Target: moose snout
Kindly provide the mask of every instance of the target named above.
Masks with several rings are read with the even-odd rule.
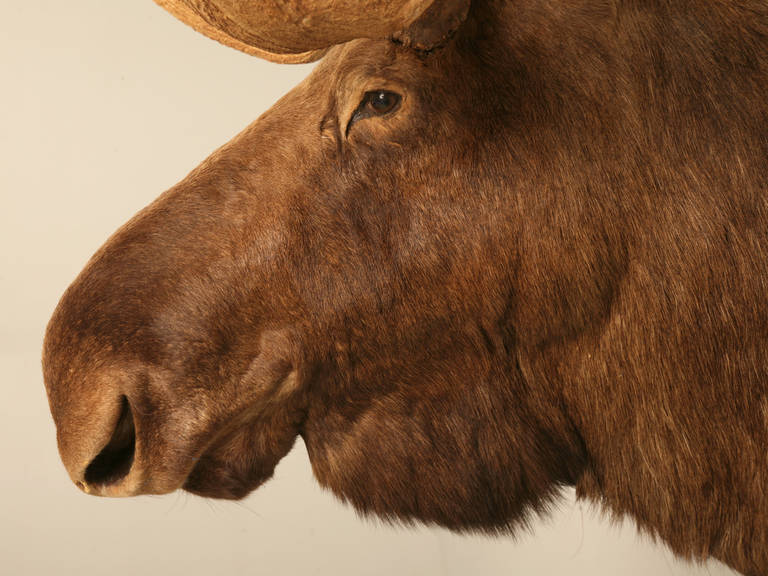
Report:
[[[73,483],[87,494],[103,496],[131,496],[147,491],[146,481],[149,465],[145,437],[153,431],[148,430],[146,401],[141,400],[143,387],[147,386],[152,377],[148,368],[141,362],[118,362],[110,358],[105,351],[91,348],[86,355],[71,345],[62,346],[63,336],[71,334],[72,330],[60,330],[61,324],[55,323],[49,328],[44,346],[43,368],[50,407],[56,429],[57,444],[62,461]],[[87,358],[97,365],[89,367]]]
[[[84,411],[76,418],[68,418],[57,423],[58,441],[62,460],[72,480],[80,489],[89,494],[105,496],[132,496],[140,491],[142,474],[137,456],[137,441],[135,411],[125,394],[114,398],[90,404],[91,410]]]
[[[46,354],[44,364],[51,411],[56,427],[58,449],[63,463],[73,483],[85,493],[98,496],[125,497],[143,494],[165,494],[180,488],[194,463],[194,459],[187,456],[183,431],[175,429],[167,420],[161,401],[150,402],[146,398],[146,387],[163,379],[139,362],[87,371],[65,362],[65,357],[57,354]]]

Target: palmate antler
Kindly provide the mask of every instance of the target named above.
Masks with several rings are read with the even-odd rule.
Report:
[[[199,32],[223,44],[268,60],[281,63],[298,63],[311,62],[321,58],[329,47],[358,38],[380,38],[395,37],[419,49],[429,49],[438,44],[460,25],[466,16],[470,0],[189,0],[154,0],[176,17]]]

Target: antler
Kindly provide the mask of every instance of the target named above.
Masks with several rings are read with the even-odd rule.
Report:
[[[183,0],[154,0],[161,6],[182,21],[207,36],[233,48],[276,62],[287,63],[311,62],[320,58],[329,47],[358,38],[383,38],[395,36],[419,48],[429,48],[440,41],[464,20],[470,0]]]

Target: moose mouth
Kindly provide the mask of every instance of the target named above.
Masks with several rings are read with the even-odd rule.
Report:
[[[136,434],[133,414],[130,404],[125,396],[123,396],[119,416],[110,440],[85,469],[84,479],[88,486],[102,487],[119,483],[127,476],[133,464],[136,446]]]
[[[252,455],[243,443],[248,436],[247,426],[221,438],[196,459],[195,464],[180,488],[195,495],[211,498],[238,500],[243,498],[271,477],[276,462],[261,462],[261,458]]]

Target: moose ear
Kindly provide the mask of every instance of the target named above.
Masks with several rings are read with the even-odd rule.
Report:
[[[430,49],[441,42],[460,25],[466,16],[470,0],[154,0],[164,9],[199,32],[230,47],[273,61],[283,63],[310,62],[321,58],[329,47],[358,38],[383,38],[392,37],[418,49]]]

